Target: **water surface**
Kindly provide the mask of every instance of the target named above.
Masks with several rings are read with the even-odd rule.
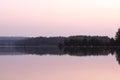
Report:
[[[73,50],[72,49],[68,50],[59,50],[58,48],[52,47],[46,47],[48,48],[42,47],[38,47],[40,48],[1,48],[0,51],[0,80],[120,80],[120,75],[119,77],[120,72],[119,57],[118,53],[116,53],[117,51],[113,53],[110,53],[113,51],[109,50],[103,50],[96,51],[92,50],[92,51],[85,49],[87,50],[80,49],[76,52]]]

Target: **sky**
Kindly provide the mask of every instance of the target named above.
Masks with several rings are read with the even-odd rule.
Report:
[[[83,35],[94,35],[105,36],[114,37],[117,30],[120,26],[120,0],[0,0],[0,36],[29,36],[33,37],[40,36],[64,36]]]

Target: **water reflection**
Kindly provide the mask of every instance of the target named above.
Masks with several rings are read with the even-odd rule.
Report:
[[[120,49],[117,49],[115,54],[116,58],[116,59],[120,65]]]
[[[115,53],[115,49],[113,48],[98,47],[93,47],[95,48],[91,47],[67,47],[60,49],[62,48],[54,47],[15,47],[15,49],[19,52],[23,52],[27,54],[31,54],[42,55],[48,55],[46,54],[51,55],[63,55],[78,56],[94,56],[105,55],[114,54]]]
[[[29,54],[34,55],[63,55],[78,56],[107,56],[111,54],[111,55],[115,55],[116,59],[120,65],[120,48],[118,47],[70,47],[60,48],[52,46],[48,46],[50,47],[0,47],[0,55],[25,55]]]
[[[0,65],[1,63],[0,70],[0,80],[120,80],[120,75],[119,77],[120,71],[120,66],[118,65],[118,61],[120,63],[120,54],[119,48],[115,48],[95,47],[96,48],[90,47],[78,47],[80,48],[72,47],[59,48],[57,47],[1,47],[0,50]]]

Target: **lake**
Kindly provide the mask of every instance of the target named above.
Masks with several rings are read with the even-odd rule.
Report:
[[[73,48],[59,49],[56,47],[27,47],[29,48],[23,47],[22,48],[16,47],[0,47],[0,80],[120,80],[120,64],[119,66],[120,60],[120,53],[119,49],[113,50],[115,49],[97,48],[92,49],[90,48]]]

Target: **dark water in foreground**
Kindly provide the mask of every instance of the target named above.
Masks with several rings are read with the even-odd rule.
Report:
[[[120,80],[120,64],[119,66],[120,60],[120,49],[118,48],[103,48],[99,47],[95,48],[69,48],[59,49],[56,47],[0,47],[0,80]]]

